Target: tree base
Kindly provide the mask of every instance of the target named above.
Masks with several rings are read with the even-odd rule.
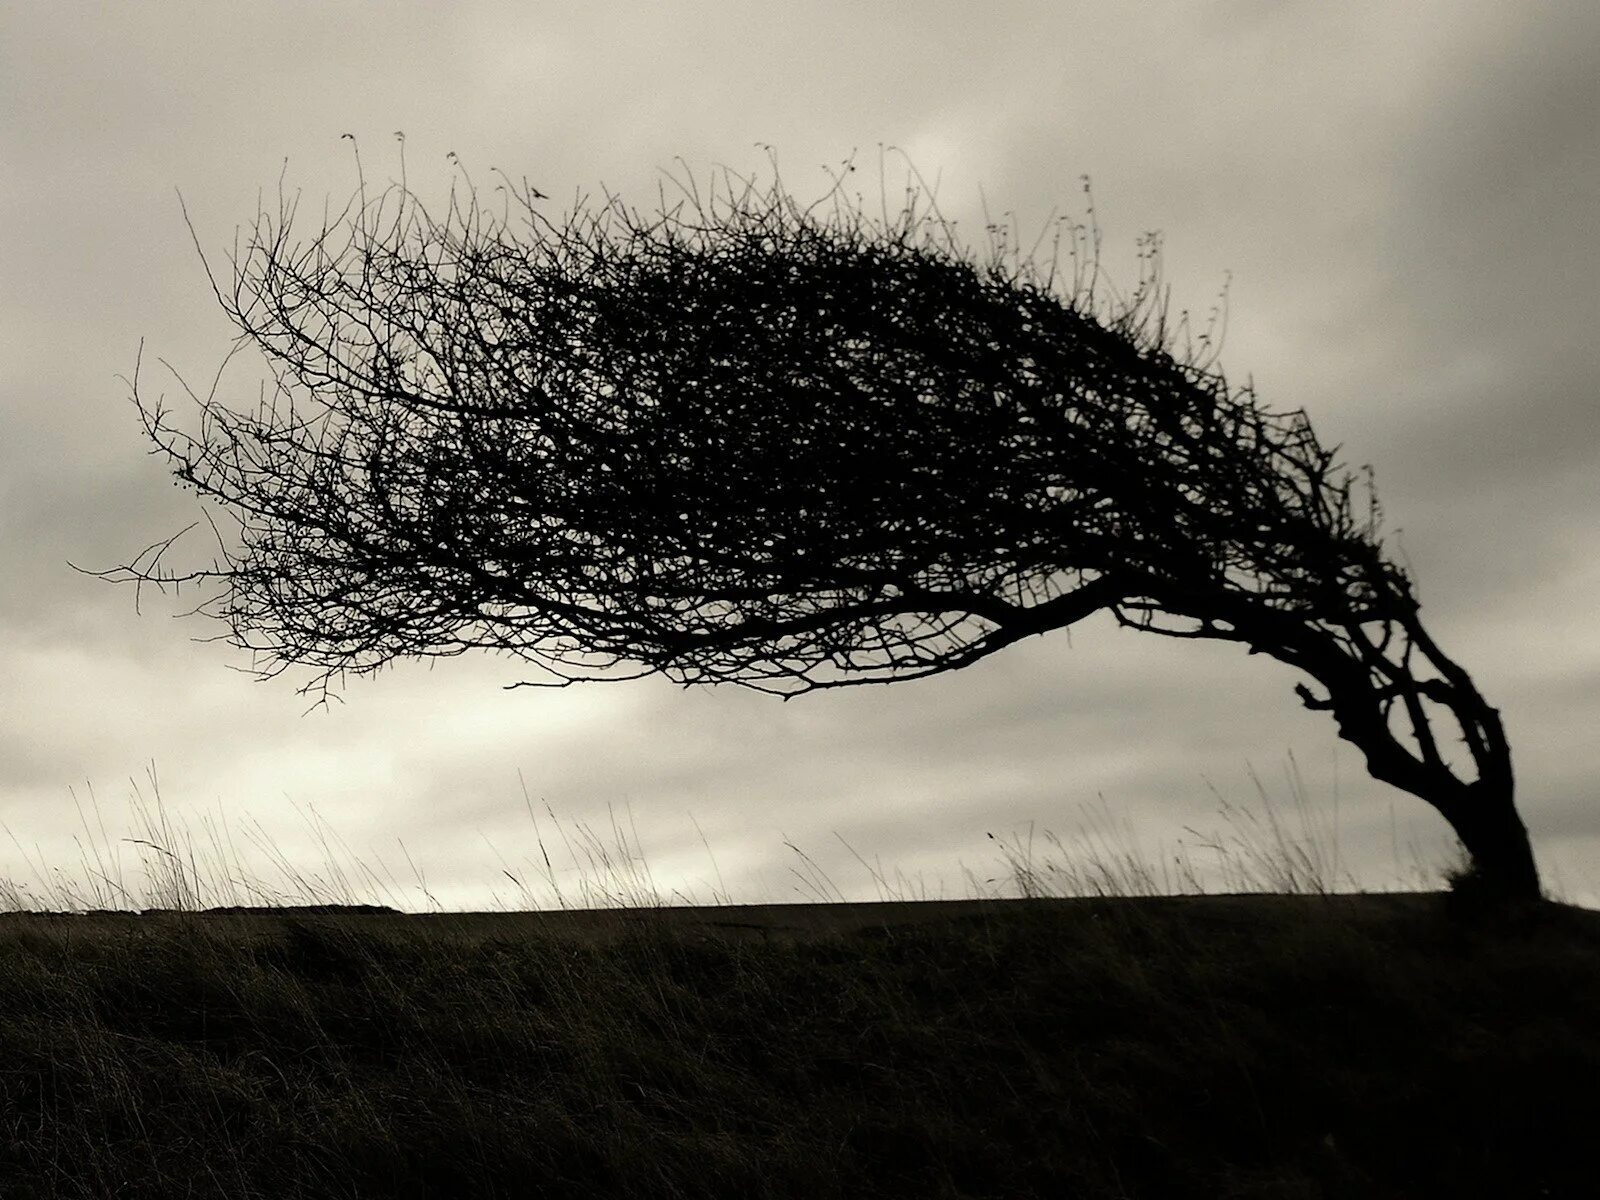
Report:
[[[1446,899],[1447,911],[1453,916],[1475,924],[1491,921],[1497,924],[1531,916],[1548,905],[1535,875],[1488,870],[1479,862],[1468,859],[1464,864],[1446,873],[1449,889]]]

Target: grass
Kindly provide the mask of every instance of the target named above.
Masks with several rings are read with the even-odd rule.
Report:
[[[102,823],[81,810],[83,885],[37,865],[33,885],[9,885],[0,922],[0,1197],[1052,1197],[1591,1196],[1591,1132],[1600,1062],[1600,915],[1553,903],[1497,924],[1462,923],[1443,893],[1341,894],[1336,846],[1301,820],[1224,809],[1231,833],[1195,846],[1231,865],[1230,895],[1199,895],[1206,871],[1193,854],[1151,864],[1104,827],[1070,839],[995,838],[1005,868],[967,903],[741,909],[715,888],[716,908],[690,913],[656,888],[631,827],[537,830],[538,855],[503,868],[523,899],[553,898],[550,914],[197,913],[206,903],[287,905],[393,898],[399,882],[340,858],[330,829],[323,869],[303,874],[278,855],[278,887],[246,876],[227,830],[208,825],[200,842],[169,821],[154,778],[134,800],[147,892],[136,901]],[[796,874],[824,902],[839,891],[798,847]],[[906,883],[861,857],[884,894]],[[548,849],[559,848],[582,878],[568,883]],[[632,909],[599,924],[591,908]]]
[[[113,839],[91,788],[89,812],[75,791],[70,791],[81,829],[77,875],[32,859],[9,828],[1,825],[33,877],[19,881],[0,876],[0,911],[199,910],[214,906],[381,905],[412,912],[414,896],[435,912],[444,908],[403,842],[399,844],[413,883],[404,885],[379,857],[376,868],[357,857],[327,821],[313,811],[301,814],[322,856],[322,867],[310,871],[293,863],[256,822],[246,826],[243,837],[278,877],[270,882],[246,864],[223,813],[202,818],[198,837],[167,810],[153,764],[143,784],[130,780],[134,836]],[[1208,783],[1223,828],[1207,832],[1184,827],[1189,838],[1151,855],[1105,802],[1084,809],[1065,839],[1050,831],[987,835],[1000,859],[1000,872],[981,877],[965,869],[968,898],[1153,896],[1212,892],[1310,895],[1361,889],[1339,860],[1338,797],[1327,807],[1310,799],[1291,753],[1285,773],[1290,802],[1275,801],[1255,771],[1250,773],[1259,804],[1254,808],[1227,799]],[[734,903],[699,824],[714,878],[707,897],[657,886],[630,815],[626,825],[610,810],[604,831],[582,821],[564,825],[547,803],[541,816],[524,787],[522,796],[538,852],[512,864],[485,838],[512,892],[493,895],[496,910],[560,910]],[[794,892],[816,903],[848,903],[846,896],[809,853],[787,839],[783,844],[793,855]],[[868,860],[841,838],[844,847],[870,878],[878,900],[935,899],[925,882]],[[1426,864],[1416,844],[1406,845],[1407,865],[1395,833],[1395,872],[1407,890],[1435,888],[1454,866]],[[143,886],[129,884],[123,847],[136,851]]]

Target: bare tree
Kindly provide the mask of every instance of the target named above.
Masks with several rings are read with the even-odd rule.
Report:
[[[779,694],[933,676],[1106,609],[1123,625],[1171,637],[1230,640],[1299,669],[1303,704],[1329,713],[1375,777],[1429,802],[1451,825],[1471,859],[1459,883],[1500,899],[1540,896],[1500,717],[1424,629],[1410,578],[1384,555],[1369,470],[1362,514],[1348,473],[1316,439],[1303,411],[1272,413],[1214,369],[1216,316],[1196,342],[1186,320],[1170,325],[1155,235],[1141,241],[1140,286],[1121,297],[1100,277],[1097,227],[1058,220],[1026,254],[1010,225],[991,223],[983,255],[964,246],[923,187],[869,217],[846,166],[829,195],[805,208],[773,179],[678,179],[648,216],[609,194],[548,220],[533,189],[501,177],[502,211],[487,211],[463,173],[440,221],[402,183],[352,201],[299,241],[294,199],[261,214],[215,292],[246,346],[260,350],[275,376],[251,412],[198,396],[199,432],[183,433],[131,383],[147,434],[183,482],[236,518],[238,529],[209,568],[178,573],[161,565],[172,538],[105,576],[124,581],[219,584],[197,610],[221,619],[264,677],[307,664],[314,693],[400,658],[493,649],[539,664],[542,686],[661,673],[684,684],[729,682]]]

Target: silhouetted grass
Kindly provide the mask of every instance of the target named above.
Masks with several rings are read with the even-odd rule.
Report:
[[[1077,875],[1085,899],[1041,895],[1070,878],[1020,845],[1002,848],[1029,899],[947,905],[629,911],[608,924],[580,911],[553,914],[121,913],[0,915],[0,1197],[1047,1197],[1592,1196],[1592,1133],[1600,1065],[1600,915],[1552,903],[1494,923],[1462,922],[1443,894],[1339,895],[1300,859],[1276,864],[1301,895],[1150,896],[1158,872],[1106,852]],[[151,907],[194,908],[201,898],[193,846],[159,821],[145,849],[168,866]],[[611,847],[593,837],[594,866],[622,877],[587,885],[619,902],[661,899],[617,826]],[[105,847],[93,848],[104,895],[131,900]],[[299,901],[326,904],[338,878],[307,877]]]

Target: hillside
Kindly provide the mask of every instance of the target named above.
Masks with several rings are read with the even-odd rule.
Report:
[[[1459,920],[1439,894],[980,901],[493,914],[183,913],[0,916],[0,1196],[454,1197],[458,1196],[1021,1197],[1591,1196],[1592,1138],[1600,1064],[1600,914],[1557,905],[1485,929]]]

